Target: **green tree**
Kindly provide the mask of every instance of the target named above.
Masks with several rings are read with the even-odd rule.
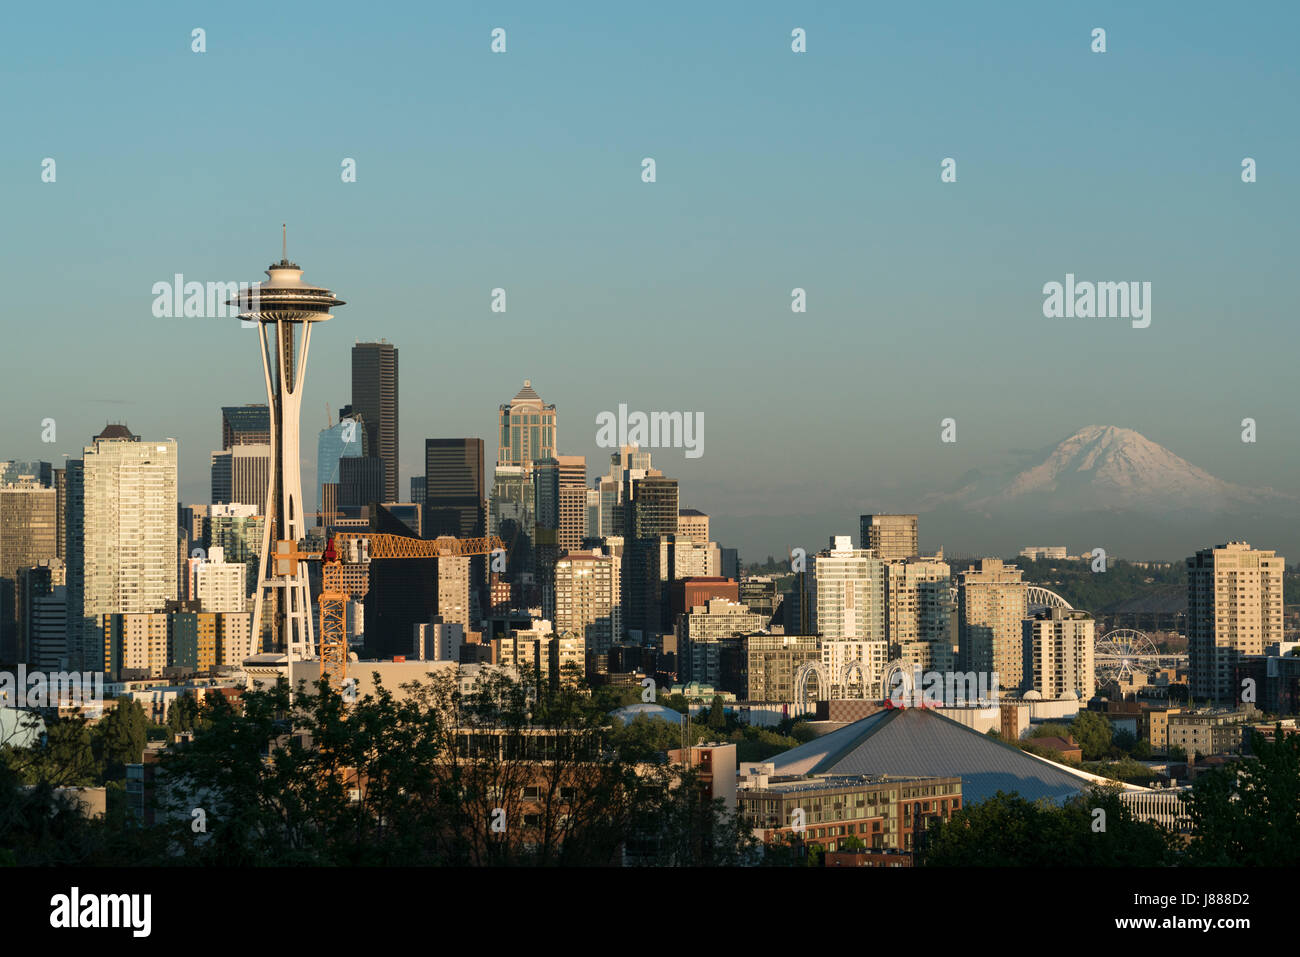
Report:
[[[179,696],[172,704],[167,715],[166,726],[174,735],[183,732],[193,731],[199,719],[199,705],[196,697],[190,693],[186,693]]]
[[[723,729],[726,725],[726,718],[722,696],[715,695],[713,699],[707,722],[709,728],[714,729]]]
[[[1030,738],[1049,737],[1058,737],[1065,741],[1070,735],[1070,729],[1064,724],[1048,722],[1035,727],[1031,732]]]
[[[1126,729],[1121,729],[1114,732],[1111,743],[1111,755],[1117,757],[1131,755],[1137,743],[1136,735]]]
[[[1198,776],[1191,792],[1183,797],[1194,828],[1189,857],[1193,864],[1215,866],[1257,866],[1294,867],[1300,864],[1300,735],[1284,734],[1279,725],[1272,743],[1252,729],[1251,736],[1252,756]]]
[[[1081,710],[1068,729],[1081,749],[1085,760],[1097,760],[1109,754],[1113,736],[1112,727],[1108,719],[1093,711]]]
[[[955,813],[950,820],[937,822],[922,836],[920,856],[923,866],[1135,867],[1168,865],[1176,860],[1175,838],[1157,825],[1137,820],[1119,797],[1118,785],[1101,785],[1059,806],[1047,801],[1031,802],[1015,794],[998,793],[993,797]]]
[[[118,778],[124,774],[126,764],[140,763],[147,740],[148,721],[140,704],[131,698],[123,696],[117,699],[116,706],[95,727],[97,752],[105,767],[104,774],[110,778]]]
[[[796,721],[790,729],[789,736],[799,743],[806,743],[817,737],[817,733],[813,728],[811,724],[806,721]]]
[[[48,784],[51,788],[94,786],[103,780],[103,761],[96,756],[91,730],[85,720],[79,717],[59,718],[48,723],[44,741],[27,748],[10,750],[9,761],[20,781],[27,785]]]

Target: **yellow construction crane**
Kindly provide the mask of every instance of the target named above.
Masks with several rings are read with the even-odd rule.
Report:
[[[281,576],[296,575],[298,561],[322,561],[322,591],[320,597],[320,650],[321,676],[333,687],[341,687],[347,672],[348,649],[344,606],[349,599],[363,597],[368,589],[368,578],[347,590],[344,575],[344,565],[366,565],[373,560],[418,559],[487,555],[497,550],[504,550],[504,544],[498,536],[462,539],[445,536],[432,540],[369,532],[343,532],[332,535],[323,552],[300,552],[295,541],[277,540],[274,556],[274,574]]]

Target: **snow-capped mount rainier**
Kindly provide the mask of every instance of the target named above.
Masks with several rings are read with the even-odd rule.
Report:
[[[1038,463],[1014,475],[1000,490],[970,503],[973,507],[988,508],[1034,500],[1036,505],[1056,511],[1100,510],[1175,511],[1189,508],[1213,511],[1251,509],[1285,500],[1270,489],[1254,489],[1221,480],[1132,429],[1093,425],[1081,429],[1062,441]]]
[[[948,491],[929,495],[924,503],[926,527],[957,552],[1010,555],[1027,544],[1050,541],[1075,547],[1104,545],[1111,554],[1138,559],[1178,560],[1198,548],[1244,539],[1259,547],[1276,548],[1289,558],[1300,554],[1300,498],[1265,488],[1252,488],[1219,479],[1132,429],[1094,425],[1080,429],[1049,449],[1032,454],[1027,467],[998,474],[972,470],[961,476]]]

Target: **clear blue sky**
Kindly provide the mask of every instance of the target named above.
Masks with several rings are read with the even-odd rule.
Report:
[[[602,472],[607,454],[595,447],[595,414],[618,406],[703,412],[704,457],[659,452],[655,463],[683,481],[683,504],[713,513],[718,536],[750,557],[855,528],[860,510],[911,510],[911,495],[1095,423],[1131,427],[1226,480],[1298,492],[1294,290],[1298,183],[1296,4],[1176,3],[691,4],[168,3],[11,5],[0,33],[0,204],[6,293],[0,457],[63,460],[110,420],[181,443],[184,500],[207,501],[209,451],[219,445],[219,406],[265,400],[253,334],[230,320],[153,318],[151,286],[162,279],[255,280],[279,252],[279,223],[289,222],[289,256],[349,303],[313,337],[303,418],[305,485],[314,473],[315,433],[349,396],[351,344],[385,337],[401,349],[401,488],[421,466],[424,437],[480,435],[493,453],[495,409],[527,379],[560,410],[560,447]],[[1044,319],[1041,287],[1070,271],[1082,279],[1151,281],[1154,319],[1145,331],[1117,321]],[[938,443],[939,419],[958,418],[958,444]],[[1259,443],[1241,444],[1239,421],[1258,419]],[[507,289],[508,313],[489,312],[490,289]],[[790,313],[792,287],[807,289],[808,314]],[[508,53],[489,52],[491,28],[507,29]],[[1089,52],[1092,27],[1107,29],[1107,54]],[[940,184],[940,160],[957,159],[958,182]],[[807,30],[808,53],[790,52],[791,28]],[[1258,160],[1258,183],[1240,182],[1244,156]],[[641,183],[640,160],[656,158],[658,182]],[[342,158],[357,160],[358,182],[340,182]],[[44,417],[59,425],[54,447],[39,441]],[[206,29],[207,53],[190,52],[192,28]],[[42,158],[57,160],[57,183],[41,183]]]

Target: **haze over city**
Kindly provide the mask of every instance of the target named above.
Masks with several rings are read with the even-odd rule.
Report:
[[[1287,46],[1294,9],[1274,13],[1272,29],[1193,7],[1173,19],[1119,5],[812,9],[804,19],[815,56],[790,57],[782,4],[748,4],[745,16],[669,5],[649,17],[579,3],[559,21],[507,4],[517,37],[504,57],[478,56],[474,13],[406,5],[334,28],[347,5],[322,4],[308,23],[288,9],[235,3],[205,13],[206,54],[162,40],[178,27],[165,7],[92,8],[70,22],[39,6],[19,9],[0,43],[0,76],[40,75],[41,96],[10,102],[1,167],[10,226],[0,237],[11,317],[5,379],[36,402],[0,424],[0,443],[16,458],[73,456],[107,421],[180,440],[182,497],[200,500],[219,430],[214,406],[265,401],[250,332],[222,319],[154,319],[150,287],[159,280],[255,281],[279,252],[279,223],[289,222],[289,255],[353,304],[316,337],[303,405],[306,437],[345,401],[351,343],[385,338],[403,350],[401,480],[419,472],[425,436],[482,435],[493,452],[493,410],[528,378],[560,414],[560,447],[600,467],[595,416],[619,406],[701,412],[708,432],[700,459],[665,449],[656,456],[747,560],[822,543],[864,510],[921,510],[917,492],[950,492],[968,470],[1012,473],[1089,424],[1130,428],[1226,482],[1299,494],[1295,404],[1279,401],[1297,339],[1286,286],[1297,189],[1281,158],[1296,153],[1296,129],[1285,122],[1296,68]],[[1044,317],[1042,286],[1066,275],[1152,282],[1152,324]],[[940,514],[923,526],[926,547],[1003,551],[1031,543]],[[1175,534],[1119,547],[1136,558],[1176,558],[1210,541]],[[241,137],[238,128],[274,118],[323,132],[291,144]],[[1084,547],[1090,521],[1040,518],[1034,537]],[[1073,43],[1083,11],[1119,37],[1102,58]],[[42,183],[30,157],[58,160],[58,182]],[[1259,180],[1246,187],[1238,176],[1242,156],[1259,158]],[[286,54],[277,43],[291,30],[314,54]],[[39,440],[45,416],[60,426],[53,448]],[[940,443],[940,421],[957,419],[957,442]],[[791,313],[792,288],[807,290],[807,313]],[[944,157],[957,159],[956,183],[939,182]],[[1258,442],[1240,441],[1244,417],[1258,420]],[[642,158],[657,160],[657,181],[641,182]],[[342,159],[356,160],[356,182],[340,182]],[[493,288],[509,295],[505,313],[490,311]],[[1300,555],[1300,540],[1270,542]]]

